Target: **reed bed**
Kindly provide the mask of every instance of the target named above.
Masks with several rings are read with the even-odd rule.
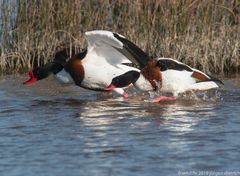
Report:
[[[202,0],[133,0],[91,0],[87,1],[83,0],[43,0],[39,1],[33,0],[12,0],[10,1],[0,1],[0,68],[3,73],[16,72],[20,72],[30,68],[44,64],[53,58],[55,53],[65,47],[80,49],[86,47],[86,43],[84,37],[84,32],[97,29],[102,29],[114,31],[124,35],[154,57],[171,57],[197,68],[215,75],[228,75],[235,74],[240,72],[240,0],[210,0],[206,1]]]

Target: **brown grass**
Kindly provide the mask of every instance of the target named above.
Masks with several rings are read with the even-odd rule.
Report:
[[[53,58],[55,52],[64,47],[68,47],[77,46],[78,49],[86,46],[83,35],[85,31],[97,29],[104,29],[114,31],[124,35],[138,45],[144,50],[153,55],[165,57],[171,57],[202,70],[213,74],[226,75],[240,73],[240,0],[211,0],[207,1],[201,0],[134,0],[136,1],[127,0],[123,1],[119,0],[97,0],[83,1],[77,0],[42,0],[37,3],[34,0],[24,1],[19,0],[17,4],[14,0],[0,4],[0,21],[0,29],[2,29],[0,33],[0,68],[4,73],[9,72],[18,72],[45,63]],[[15,20],[11,20],[12,14],[16,14],[18,10],[17,16]]]

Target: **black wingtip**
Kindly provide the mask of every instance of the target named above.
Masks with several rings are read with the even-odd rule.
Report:
[[[147,53],[146,53],[141,49],[133,43],[127,39],[123,37],[122,37],[116,33],[113,33],[114,37],[123,43],[124,50],[125,48],[126,50],[133,58],[129,58],[128,56],[129,61],[130,60],[141,67],[142,68],[147,64],[150,59],[150,58]],[[125,55],[126,55],[126,53],[122,53]]]
[[[196,81],[198,82],[196,83],[207,82],[211,82],[212,81],[218,84],[224,85],[224,83],[220,80],[215,78],[211,78],[207,80]]]
[[[213,81],[217,83],[219,83],[223,85],[225,84],[220,80],[219,79],[212,76],[208,74],[207,74],[210,78],[209,82],[210,81]]]

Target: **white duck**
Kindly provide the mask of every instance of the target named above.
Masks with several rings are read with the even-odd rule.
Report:
[[[45,78],[52,74],[62,83],[73,83],[84,88],[92,90],[101,91],[110,84],[113,78],[118,76],[128,71],[133,70],[139,72],[139,69],[129,66],[131,62],[127,57],[135,58],[135,55],[138,50],[141,51],[139,48],[127,40],[120,41],[119,38],[124,39],[124,37],[116,33],[108,31],[100,30],[90,31],[85,33],[85,37],[87,41],[88,45],[85,51],[74,56],[71,59],[67,60],[67,57],[61,57],[56,55],[54,60],[50,62],[39,68],[36,68],[29,72],[30,79],[23,83],[27,85],[31,84],[37,81]],[[126,92],[121,88],[113,88],[114,91],[120,94],[124,97],[128,96]]]
[[[121,75],[114,78],[109,86],[104,89],[107,90],[111,90],[117,88],[125,87],[133,83],[137,89],[144,91],[155,91],[159,90],[165,92],[169,92],[173,94],[172,98],[163,96],[157,98],[152,101],[157,102],[164,100],[176,100],[176,96],[181,93],[191,90],[206,90],[220,87],[219,83],[224,84],[220,80],[201,71],[193,68],[183,63],[173,59],[169,58],[161,58],[151,59],[146,53],[141,55],[133,54],[136,57],[126,57],[130,60],[139,66],[141,70],[141,72],[133,70],[127,72]],[[135,51],[133,47],[132,48],[131,53],[140,53],[139,49]],[[119,40],[123,42],[127,39],[121,38],[119,36]],[[120,50],[120,52],[125,53]]]

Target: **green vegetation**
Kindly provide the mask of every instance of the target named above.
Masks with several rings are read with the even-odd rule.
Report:
[[[63,47],[73,47],[82,48],[86,46],[85,40],[83,36],[85,31],[97,29],[104,29],[114,31],[124,35],[134,42],[144,50],[155,56],[162,57],[171,57],[204,71],[214,74],[224,75],[240,73],[240,0],[234,0],[132,0],[91,0],[87,1],[81,0],[43,0],[39,1],[31,0],[20,0],[16,2],[12,1],[0,4],[0,68],[4,73],[9,72],[18,72],[45,63],[53,58],[54,54]],[[10,18],[18,12],[14,21]],[[9,31],[9,24],[12,24],[13,29]]]

